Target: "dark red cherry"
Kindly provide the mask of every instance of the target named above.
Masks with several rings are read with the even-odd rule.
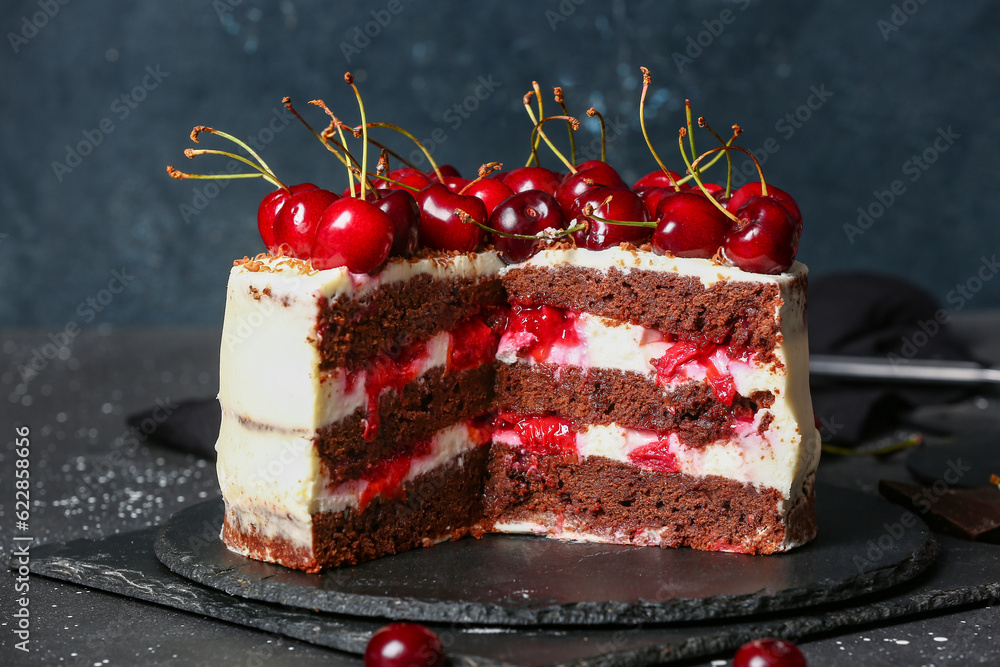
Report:
[[[327,190],[317,188],[296,193],[289,196],[275,218],[274,229],[274,241],[277,246],[285,248],[286,254],[302,259],[309,258],[314,240],[317,225],[325,210],[335,201],[340,199],[336,194]]]
[[[393,240],[389,256],[410,257],[417,248],[420,211],[415,199],[407,190],[399,190],[379,190],[380,198],[376,200],[373,195],[369,195],[369,201],[389,216],[393,223],[394,229]]]
[[[612,220],[646,222],[650,220],[649,214],[640,197],[627,188],[605,187],[598,187],[587,190],[575,200],[570,209],[572,217],[568,226],[574,226],[588,220],[588,229],[575,232],[573,236],[578,246],[594,250],[601,250],[626,242],[638,245],[647,241],[650,237],[652,229],[648,228],[605,223],[583,215],[584,208],[589,205],[594,207],[594,215]],[[612,201],[604,203],[610,195]]]
[[[445,179],[450,178],[462,178],[461,174],[456,167],[448,164],[443,164],[438,166],[438,168]],[[432,168],[426,172],[426,176],[433,182],[441,182],[436,173]]]
[[[580,170],[573,174],[569,174],[560,184],[555,193],[556,199],[566,211],[570,210],[574,201],[587,190],[597,187],[611,187],[626,188],[627,186],[614,170],[605,164],[603,168],[596,168]]]
[[[345,266],[352,273],[373,273],[385,263],[394,239],[395,225],[387,214],[372,203],[354,198],[345,197],[335,201],[325,210],[317,226],[311,254],[313,268],[321,270]]]
[[[633,189],[644,187],[667,187],[673,190],[673,186],[665,173],[661,170],[651,172],[643,176],[634,184]],[[673,171],[669,171],[675,181],[680,180],[681,176]]]
[[[449,176],[445,176],[444,184],[453,192],[459,193],[467,184],[471,183],[471,179],[461,177]]]
[[[405,167],[390,170],[388,177],[392,180],[415,189],[417,192],[433,182],[424,173],[416,169]],[[391,189],[407,189],[395,183],[385,183]]]
[[[258,209],[258,226],[261,237],[266,247],[269,252],[276,252],[278,245],[274,239],[274,224],[276,216],[287,200],[290,195],[305,191],[319,189],[316,185],[309,183],[288,186],[288,189],[280,188],[266,195],[261,202]]]
[[[782,639],[764,638],[754,640],[743,645],[735,654],[732,667],[808,667],[804,654],[795,644]]]
[[[788,210],[776,199],[769,197],[751,198],[736,214],[740,222],[732,228],[726,236],[723,246],[725,258],[732,264],[745,271],[764,274],[777,274],[786,271],[793,263],[797,248],[799,227]]]
[[[577,172],[588,170],[594,170],[593,175],[601,175],[600,181],[607,181],[608,186],[621,181],[623,188],[625,185],[617,171],[607,163],[600,160],[587,160],[575,166]],[[564,181],[574,174],[568,173],[562,177]]]
[[[555,198],[548,193],[538,190],[529,190],[512,195],[497,206],[490,217],[489,227],[509,234],[532,235],[549,228],[563,229],[565,224],[563,212]],[[504,260],[510,263],[524,261],[537,252],[538,242],[525,239],[519,239],[490,234],[491,241]]]
[[[528,166],[511,170],[505,177],[503,182],[515,193],[527,190],[541,190],[553,195],[562,180],[560,174],[541,167]]]
[[[437,635],[423,625],[409,623],[392,623],[381,628],[374,633],[367,644],[364,655],[364,667],[441,667],[445,661],[444,647]]]
[[[650,213],[655,213],[659,203],[663,198],[676,192],[672,187],[654,187],[647,186],[636,188],[633,190],[643,201]]]
[[[456,209],[463,211],[482,225],[488,221],[485,205],[478,197],[462,195],[451,192],[445,185],[434,183],[421,190],[415,198],[420,209],[419,240],[420,245],[439,250],[454,250],[464,252],[474,251],[483,241],[485,233],[480,227],[465,221],[455,214]]]
[[[486,178],[476,182],[462,194],[479,197],[486,206],[487,214],[491,215],[498,204],[514,194],[514,192],[502,182],[491,178]]]
[[[762,189],[759,180],[745,184],[733,193],[726,207],[735,214],[751,197],[761,196]],[[802,218],[800,210],[793,197],[786,192],[769,184],[767,186],[768,196],[779,200],[788,210],[798,225],[802,225]]]
[[[700,192],[684,191],[673,193],[661,199],[657,209],[658,223],[652,238],[652,249],[657,254],[670,253],[678,257],[709,258],[713,257],[722,245],[731,227],[731,220],[714,204]]]

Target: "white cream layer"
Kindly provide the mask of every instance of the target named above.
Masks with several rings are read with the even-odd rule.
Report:
[[[333,269],[304,275],[286,265],[289,261],[271,257],[263,263],[276,268],[277,272],[250,271],[243,266],[235,266],[230,274],[221,353],[219,399],[225,409],[259,423],[306,434],[341,419],[355,410],[364,398],[364,386],[356,384],[351,393],[346,392],[344,372],[322,373],[315,337],[321,299],[329,301],[362,297],[379,286],[425,274],[437,279],[496,275],[503,265],[496,253],[486,252],[475,255],[416,260],[393,259],[377,276],[351,274],[345,269]],[[444,363],[447,357],[446,340],[436,339],[430,347],[425,371]]]
[[[239,514],[243,522],[253,526],[266,538],[280,537],[302,546],[311,545],[311,516],[317,512],[336,511],[357,507],[367,484],[364,480],[348,481],[331,490],[323,471],[313,439],[300,435],[255,428],[224,412],[220,435],[216,448],[218,454],[217,469],[221,490],[228,506]],[[463,421],[435,433],[431,438],[429,454],[412,460],[404,483],[447,463],[483,443],[483,432]]]

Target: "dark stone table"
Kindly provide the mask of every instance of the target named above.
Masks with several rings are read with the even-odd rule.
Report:
[[[51,355],[49,331],[6,331],[0,337],[6,363],[0,376],[3,436],[0,447],[0,553],[5,563],[15,545],[14,535],[31,536],[34,544],[108,535],[161,524],[176,510],[219,496],[213,464],[148,442],[141,432],[127,429],[125,416],[160,403],[165,414],[180,400],[213,395],[217,386],[218,331],[201,329],[117,330],[104,326],[76,335],[61,355]],[[29,577],[30,654],[16,651],[13,612],[17,608],[14,573],[5,570],[0,577],[0,664],[53,665],[360,665],[360,659],[306,643],[50,579]],[[951,665],[1000,664],[1000,618],[995,607],[977,607],[810,639],[801,643],[810,665]],[[819,476],[824,483],[874,493],[878,478],[912,480],[903,462],[905,453],[885,459],[824,457]],[[15,425],[30,426],[31,505],[27,531],[15,528]],[[981,358],[1000,360],[1000,342],[991,338],[1000,321],[1000,312],[965,312],[956,320],[960,333],[971,341]],[[1000,395],[988,394],[975,400],[981,408],[996,407]],[[17,369],[33,361],[37,373],[26,383]],[[688,664],[726,665],[729,654]]]

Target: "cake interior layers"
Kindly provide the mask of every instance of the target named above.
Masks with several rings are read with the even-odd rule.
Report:
[[[491,430],[479,420],[466,420],[402,447],[396,455],[382,460],[357,478],[339,482],[325,475],[313,440],[290,435],[279,447],[270,433],[249,429],[239,423],[223,425],[223,436],[231,443],[240,443],[220,452],[218,463],[220,483],[226,504],[226,519],[222,537],[229,547],[246,556],[313,572],[337,564],[354,563],[421,545],[465,535],[482,517],[482,484]]]

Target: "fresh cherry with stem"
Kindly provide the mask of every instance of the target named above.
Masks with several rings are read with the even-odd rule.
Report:
[[[627,188],[609,187],[596,187],[584,192],[571,206],[571,226],[585,225],[585,228],[573,234],[578,246],[593,250],[602,250],[626,242],[638,245],[648,240],[656,223],[650,221],[649,213],[639,196]]]
[[[807,667],[807,661],[801,650],[794,644],[785,640],[773,638],[760,638],[744,644],[736,653],[733,660],[733,667]]]
[[[491,241],[503,259],[509,263],[524,261],[536,252],[538,245],[538,239],[518,238],[525,236],[533,237],[547,229],[560,230],[566,225],[562,209],[553,196],[540,190],[529,190],[512,195],[497,206],[490,217],[489,226],[495,231],[490,234]]]
[[[376,631],[369,640],[364,653],[364,667],[442,667],[445,662],[445,651],[442,643],[435,633],[423,625],[408,623],[396,622],[383,627]]]

